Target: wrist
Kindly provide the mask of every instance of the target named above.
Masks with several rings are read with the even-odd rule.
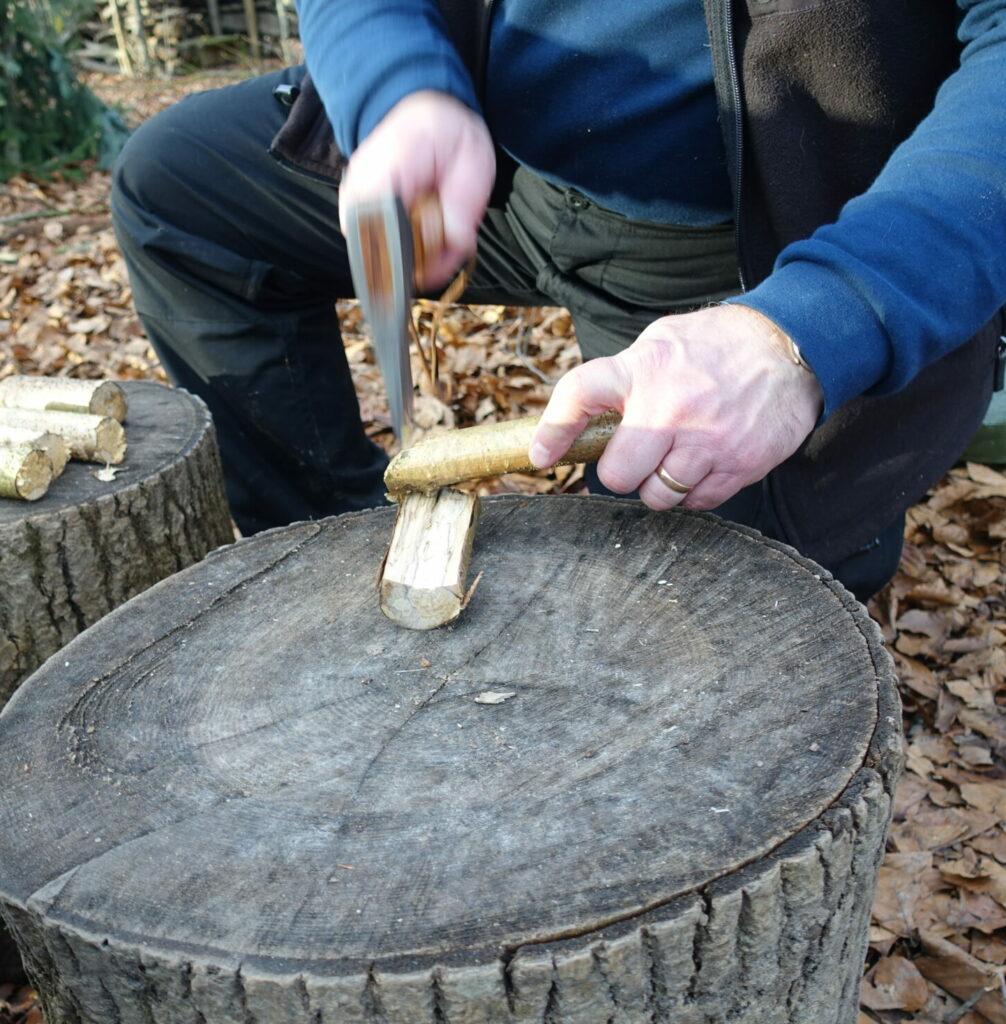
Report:
[[[758,310],[739,303],[730,303],[728,308],[735,309],[743,315],[748,325],[769,349],[783,362],[792,367],[795,375],[794,381],[802,394],[806,397],[808,407],[812,408],[815,421],[819,418],[824,406],[824,395],[820,382],[813,370],[807,362],[794,339],[768,316]]]

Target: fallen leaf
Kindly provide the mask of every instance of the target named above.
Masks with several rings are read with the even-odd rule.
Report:
[[[1001,973],[973,957],[952,943],[932,933],[923,931],[920,935],[921,942],[928,956],[915,959],[915,965],[921,974],[961,1000],[968,1001],[980,990],[987,992],[973,1005],[993,1024],[1006,1024],[1006,1003],[1003,999],[1002,988],[1003,979]]]
[[[924,914],[924,906],[932,895],[947,887],[947,883],[938,870],[934,869],[932,853],[923,851],[888,854],[879,870],[873,912],[874,921],[896,935],[907,938],[919,928],[919,920]]]
[[[893,1009],[914,1012],[923,1008],[928,1000],[928,987],[925,980],[911,961],[901,956],[889,956],[881,959],[863,984],[861,990],[861,1002],[870,1009],[879,1010]]]
[[[973,807],[986,812],[992,813],[1002,820],[1006,820],[1006,787],[1000,779],[990,779],[983,783],[963,783],[958,787],[962,797]]]

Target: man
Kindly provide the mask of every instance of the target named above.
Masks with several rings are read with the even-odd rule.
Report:
[[[981,418],[991,390],[1006,273],[1006,0],[895,0],[706,0],[651,0],[635,4],[563,0],[301,0],[301,30],[311,77],[297,69],[189,99],[141,129],[125,151],[116,176],[113,210],[139,313],[170,375],[206,399],[216,419],[235,517],[244,532],[378,502],[383,457],[364,437],[335,325],[333,300],[352,293],[336,211],[392,187],[407,205],[432,191],[443,206],[446,245],[430,264],[425,285],[434,290],[476,249],[478,261],[464,301],[568,306],[587,362],[559,381],[531,446],[532,460],[544,468],[560,456],[589,415],[614,407],[624,418],[596,469],[595,486],[638,495],[655,510],[683,504],[757,526],[825,564],[864,601],[891,576],[900,553],[903,512],[962,450]]]

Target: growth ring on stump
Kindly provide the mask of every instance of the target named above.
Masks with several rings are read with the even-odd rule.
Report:
[[[485,501],[471,568],[486,573],[470,605],[454,626],[428,632],[401,631],[380,614],[373,582],[392,528],[393,510],[377,510],[271,531],[219,551],[113,612],[35,674],[0,715],[0,904],[41,992],[48,1024],[266,1024],[554,1024],[719,1023],[851,1024],[854,1020],[872,896],[901,754],[894,671],[875,625],[843,588],[790,549],[705,514],[651,512],[636,502],[599,498],[506,498]]]
[[[214,431],[204,403],[186,392],[150,382],[122,383],[128,402],[126,461],[117,468],[114,480],[96,479],[94,463],[70,462],[42,499],[31,503],[0,499],[0,706],[5,702],[21,680],[86,627],[145,588],[202,558],[208,551],[233,540]]]

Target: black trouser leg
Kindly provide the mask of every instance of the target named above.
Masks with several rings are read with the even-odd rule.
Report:
[[[285,71],[188,98],[141,127],[124,150],[114,174],[112,208],[117,234],[129,271],[137,310],[170,379],[206,400],[216,424],[232,512],[243,533],[383,503],[384,453],[365,436],[335,314],[335,298],[352,295],[344,243],[338,225],[336,189],[282,168],[266,151],[287,111],[271,93],[276,84],[300,77],[297,71]]]

